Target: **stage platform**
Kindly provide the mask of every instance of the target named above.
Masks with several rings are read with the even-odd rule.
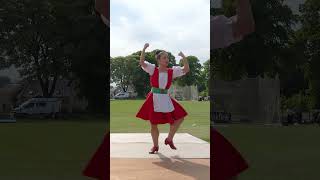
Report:
[[[168,145],[164,145],[164,141],[167,136],[167,133],[161,133],[159,139],[159,154],[148,154],[149,151],[153,145],[151,135],[148,133],[111,133],[110,138],[110,152],[111,158],[185,158],[210,158],[210,145],[209,143],[191,135],[187,133],[177,133],[174,138],[174,143],[178,150],[172,150]]]
[[[152,145],[152,140],[149,133],[111,133],[110,138],[110,180],[162,180],[166,179],[183,180],[210,180],[210,145],[209,143],[191,135],[186,133],[177,133],[174,139],[177,150],[173,150],[168,146],[164,146],[164,140],[168,135],[165,133],[161,133],[159,139],[159,150],[158,154],[150,154],[148,153]]]

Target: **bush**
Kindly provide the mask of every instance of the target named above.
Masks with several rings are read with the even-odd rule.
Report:
[[[281,102],[281,107],[283,110],[288,109],[298,110],[303,111],[310,111],[311,109],[311,105],[310,101],[312,99],[308,96],[300,93],[298,94],[296,94],[288,98],[284,97],[282,97]]]

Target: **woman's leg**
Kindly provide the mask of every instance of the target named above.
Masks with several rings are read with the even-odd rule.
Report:
[[[151,134],[153,141],[154,146],[156,146],[157,148],[158,144],[159,132],[159,130],[156,124],[151,124]]]
[[[170,125],[170,129],[167,139],[170,141],[172,141],[175,134],[178,130],[180,126],[184,119],[184,118],[177,120],[172,124]]]

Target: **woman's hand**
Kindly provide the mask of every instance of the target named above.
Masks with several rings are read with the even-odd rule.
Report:
[[[182,57],[183,58],[185,58],[185,55],[180,51],[178,55]]]
[[[143,50],[145,50],[149,47],[149,43],[145,43]]]
[[[144,68],[147,66],[145,62],[144,63],[145,59],[145,50],[149,47],[149,43],[145,43],[145,44],[141,53],[140,58],[140,63],[139,63],[141,67],[145,67]]]
[[[183,71],[185,74],[189,72],[190,71],[189,64],[186,57],[185,56],[182,52],[178,52],[180,53],[178,55],[182,57],[183,64],[184,66],[183,67]]]

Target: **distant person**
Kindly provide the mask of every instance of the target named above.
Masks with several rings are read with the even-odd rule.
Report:
[[[228,18],[222,15],[216,16],[211,16],[210,29],[211,27],[211,37],[210,42],[212,50],[220,48],[224,48],[229,46],[234,43],[239,41],[249,34],[254,32],[255,26],[250,4],[249,0],[236,0],[237,6],[237,14],[230,18]],[[211,137],[213,144],[213,155],[212,159],[213,165],[213,170],[212,179],[217,180],[224,180],[235,179],[242,172],[248,168],[248,165],[241,155],[232,145],[232,144],[213,128],[211,132]]]
[[[175,134],[183,121],[185,116],[187,116],[187,113],[181,105],[174,99],[170,97],[168,90],[171,86],[174,79],[183,76],[189,72],[189,65],[187,59],[181,51],[178,56],[182,56],[183,66],[174,66],[171,68],[168,67],[169,61],[168,53],[164,51],[157,51],[155,56],[157,62],[157,66],[146,61],[145,60],[145,50],[150,46],[147,42],[141,52],[140,59],[140,65],[142,69],[150,75],[151,90],[148,94],[146,100],[140,109],[136,116],[137,117],[150,122],[151,130],[151,134],[154,145],[149,153],[153,154],[159,151],[159,145],[158,141],[159,137],[159,133],[158,124],[170,124],[170,130],[166,139],[165,140],[165,145],[169,145],[171,149],[176,149],[173,140]]]

